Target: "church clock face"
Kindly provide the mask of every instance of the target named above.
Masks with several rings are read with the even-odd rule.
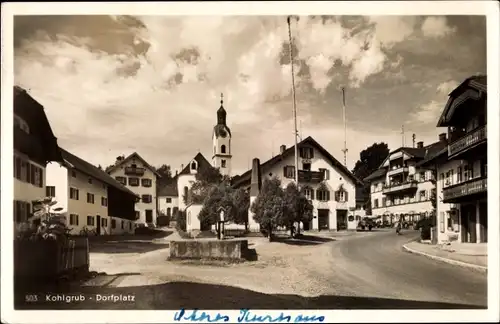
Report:
[[[221,129],[220,131],[220,135],[223,139],[224,138],[227,136],[227,132],[223,129]]]

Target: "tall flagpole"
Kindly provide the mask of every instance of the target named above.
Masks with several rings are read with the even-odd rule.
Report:
[[[347,139],[346,130],[346,114],[345,95],[345,89],[346,88],[342,87],[342,112],[344,128],[344,147],[342,151],[343,152],[344,162],[344,166],[348,167],[347,166],[346,157],[348,149],[347,150],[346,137]]]
[[[296,97],[295,88],[294,64],[293,55],[293,51],[291,29],[291,16],[288,16],[287,18],[289,37],[289,44],[290,60],[292,79],[292,85],[293,107],[294,129],[294,135],[295,157],[295,180],[297,187],[299,183],[298,160],[298,155],[297,138],[298,134],[297,125]]]

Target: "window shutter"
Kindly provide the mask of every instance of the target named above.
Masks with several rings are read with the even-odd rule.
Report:
[[[329,201],[330,199],[330,192],[327,190],[325,191],[326,195],[326,201]]]
[[[348,192],[346,191],[344,192],[345,202],[349,201],[348,200]]]
[[[314,190],[312,189],[310,189],[310,196],[311,200],[314,200]]]
[[[334,195],[335,193],[335,201],[339,202],[340,198],[339,195],[340,197],[339,191],[335,191]]]
[[[284,166],[283,169],[283,176],[286,177],[287,177],[287,166]]]
[[[38,187],[43,188],[43,176],[44,170],[41,168],[39,168],[39,180]]]

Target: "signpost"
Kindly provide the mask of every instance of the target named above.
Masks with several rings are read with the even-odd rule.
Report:
[[[225,208],[221,206],[218,210],[219,216],[218,224],[217,229],[217,236],[219,240],[224,239],[224,231],[225,213]]]

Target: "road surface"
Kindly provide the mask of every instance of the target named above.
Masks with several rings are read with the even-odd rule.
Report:
[[[419,233],[412,231],[404,231],[404,235],[398,236],[392,231],[387,231],[359,238],[355,237],[329,244],[330,251],[329,266],[312,271],[311,275],[326,281],[329,288],[327,293],[345,296],[351,296],[371,298],[389,298],[395,300],[388,303],[398,303],[398,300],[405,301],[420,301],[428,304],[423,306],[432,308],[434,303],[450,303],[442,306],[465,305],[480,307],[487,307],[487,274],[437,261],[422,256],[406,253],[401,246],[417,237]],[[398,306],[415,308],[409,303],[400,302]],[[383,308],[390,308],[389,304]]]
[[[44,288],[40,292],[37,303],[17,304],[24,309],[178,309],[182,308],[219,309],[305,309],[402,309],[487,308],[487,274],[436,261],[402,251],[402,245],[418,236],[417,232],[407,231],[400,237],[391,230],[356,235],[316,245],[275,243],[263,243],[255,248],[259,255],[259,261],[236,265],[216,266],[197,266],[173,263],[165,260],[169,250],[157,244],[137,243],[112,249],[99,249],[91,255],[91,268],[109,274],[95,278],[102,283],[89,287]],[[45,301],[45,296],[55,291],[87,295],[86,301],[69,303]],[[133,300],[114,302],[97,301],[97,295],[134,296]],[[23,296],[21,292],[15,299],[22,302]]]

